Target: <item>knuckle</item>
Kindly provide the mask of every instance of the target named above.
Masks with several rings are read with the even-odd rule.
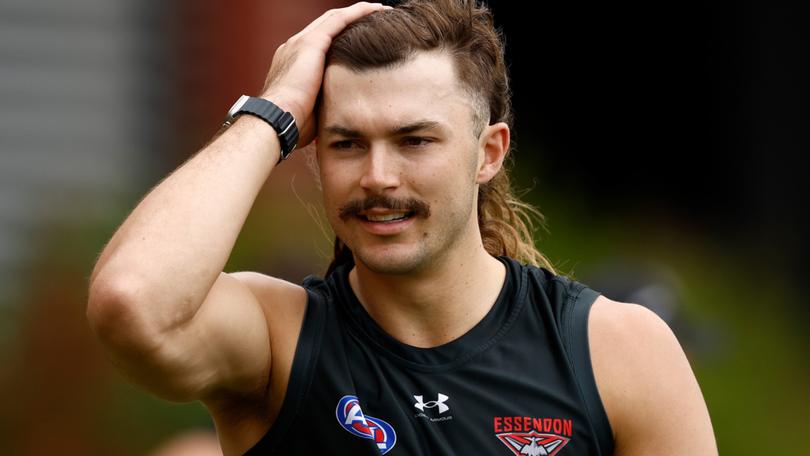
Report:
[[[312,34],[302,39],[302,43],[308,47],[312,47],[323,48],[324,46],[328,47],[331,41],[331,40],[328,36],[317,34]]]
[[[332,15],[332,17],[338,18],[340,19],[344,19],[350,15],[351,14],[349,10],[349,8],[343,8],[341,9],[336,9]]]
[[[306,35],[298,34],[296,34],[288,39],[286,43],[284,44],[288,46],[288,47],[292,47],[299,46],[302,41]]]

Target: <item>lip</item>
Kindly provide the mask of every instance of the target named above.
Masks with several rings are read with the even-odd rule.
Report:
[[[411,216],[403,220],[390,222],[375,222],[367,220],[361,217],[356,217],[356,219],[360,224],[364,230],[372,234],[380,236],[390,236],[402,233],[413,223],[415,216]]]

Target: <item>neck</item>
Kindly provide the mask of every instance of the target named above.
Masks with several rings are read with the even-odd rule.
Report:
[[[504,265],[497,259],[492,257],[480,243],[477,248],[459,249],[458,253],[416,274],[408,275],[386,275],[374,273],[358,262],[349,275],[349,282],[359,300],[369,314],[385,331],[398,340],[412,346],[427,348],[445,344],[463,335],[484,318],[494,304],[503,285],[506,271]]]

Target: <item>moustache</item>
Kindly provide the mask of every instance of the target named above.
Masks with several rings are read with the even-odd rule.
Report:
[[[422,217],[426,218],[430,216],[430,208],[429,204],[423,201],[412,198],[398,199],[384,195],[373,195],[364,199],[351,200],[339,209],[339,217],[344,221],[351,217],[358,216],[360,212],[373,208],[383,208],[395,211],[407,211],[411,216]]]

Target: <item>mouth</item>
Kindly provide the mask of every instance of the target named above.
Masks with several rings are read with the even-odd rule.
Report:
[[[363,222],[374,225],[399,223],[419,218],[427,219],[430,215],[430,207],[426,202],[413,198],[397,199],[384,195],[373,195],[363,199],[350,200],[338,210],[338,216],[345,221],[351,218],[355,218]]]
[[[364,230],[371,234],[379,236],[392,236],[404,233],[412,224],[416,217],[416,211],[411,211],[395,210],[378,208],[374,208],[357,213],[356,216]]]
[[[338,217],[346,223],[353,219],[363,232],[376,236],[384,237],[391,240],[412,230],[414,225],[419,219],[426,220],[430,217],[430,207],[426,202],[412,198],[395,198],[385,195],[372,195],[364,199],[351,200],[338,209]]]
[[[392,212],[378,213],[370,212],[358,214],[358,217],[362,220],[369,222],[380,223],[393,223],[406,220],[410,218],[414,215],[414,211],[402,211],[398,212]]]

